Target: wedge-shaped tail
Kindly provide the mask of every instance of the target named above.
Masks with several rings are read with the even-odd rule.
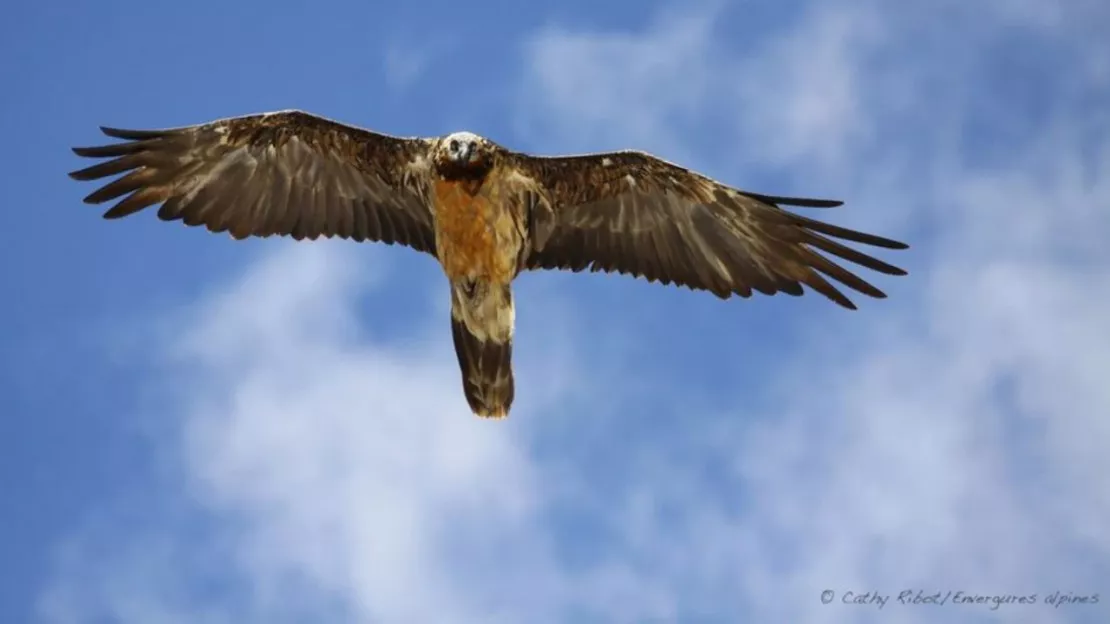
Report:
[[[463,321],[453,315],[451,320],[453,341],[461,370],[464,394],[471,409],[478,416],[489,418],[503,418],[507,416],[514,398],[514,380],[511,363],[512,347],[511,339],[501,343],[492,338],[484,340],[470,332]]]

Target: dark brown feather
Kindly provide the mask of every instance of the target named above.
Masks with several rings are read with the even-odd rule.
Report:
[[[514,400],[515,384],[512,366],[512,341],[499,342],[492,339],[483,340],[469,331],[463,321],[452,315],[451,321],[452,337],[461,373],[464,395],[473,413],[483,418],[503,418],[507,416]]]
[[[136,130],[102,127],[104,134],[126,142],[103,146],[73,148],[77,156],[111,159],[69,174],[76,180],[95,180],[124,173],[88,195],[85,202],[97,204],[123,197],[103,215],[107,218],[124,217],[161,202],[158,219],[179,220],[190,226],[205,226],[213,232],[228,232],[234,237],[288,235],[297,238],[337,237],[402,244],[435,255],[431,209],[427,205],[427,180],[415,163],[425,162],[428,140],[399,138],[360,129],[296,110],[232,118],[193,126],[163,130]]]
[[[641,152],[630,151],[563,157],[537,157],[508,152],[505,163],[536,182],[543,205],[533,210],[534,227],[543,231],[526,260],[526,269],[560,269],[616,272],[711,292],[724,299],[734,295],[749,297],[753,290],[766,294],[802,295],[803,284],[848,309],[856,306],[823,275],[867,296],[882,298],[886,294],[818,251],[888,275],[904,275],[906,271],[839,243],[830,237],[890,249],[907,249],[905,243],[807,218],[784,210],[781,206],[830,208],[842,205],[841,201],[756,194],[729,187],[707,177]]]

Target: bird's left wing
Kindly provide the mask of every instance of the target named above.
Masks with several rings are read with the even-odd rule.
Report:
[[[712,292],[722,298],[751,295],[753,289],[768,295],[780,292],[801,296],[804,284],[850,310],[856,306],[821,274],[862,293],[880,299],[886,294],[815,250],[819,250],[887,275],[905,275],[901,269],[837,242],[833,238],[892,249],[906,249],[904,243],[818,221],[783,210],[781,205],[821,208],[839,206],[839,201],[768,196],[739,190],[642,152],[626,151],[563,157],[539,157],[510,152],[506,163],[535,187],[531,198],[533,247],[524,264],[529,269],[560,269],[617,272]]]
[[[73,148],[78,156],[110,159],[69,174],[77,180],[95,180],[114,175],[125,174],[92,192],[84,201],[95,204],[120,199],[103,215],[107,218],[124,217],[161,202],[157,217],[219,232],[228,231],[234,237],[285,235],[298,239],[324,236],[402,244],[435,255],[434,221],[428,203],[428,139],[394,137],[358,128],[299,111],[283,111],[217,120],[199,125],[163,130],[129,130],[101,128],[106,135],[125,140],[112,145]]]

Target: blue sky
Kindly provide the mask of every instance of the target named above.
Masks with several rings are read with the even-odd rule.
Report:
[[[1110,63],[1110,7],[1095,1],[988,0],[969,6],[947,0],[730,3],[710,3],[306,3],[16,3],[0,23],[0,124],[8,147],[0,199],[10,219],[0,231],[3,291],[0,426],[0,622],[508,622],[533,621],[1096,622],[1110,614],[1110,398],[1104,382],[1110,359]],[[891,296],[849,313],[814,295],[729,301],[616,276],[529,273],[517,284],[517,405],[505,423],[476,420],[463,402],[449,339],[446,284],[432,260],[405,249],[346,243],[238,242],[143,215],[111,223],[79,200],[92,189],[64,176],[81,165],[67,148],[102,142],[96,126],[165,127],[284,108],[299,108],[389,133],[428,136],[466,128],[521,150],[550,153],[641,147],[757,192],[843,198],[846,206],[821,217],[910,242],[912,249],[883,257],[910,270],[907,278],[872,277]],[[1037,595],[1038,605],[900,607],[894,599],[902,590]],[[1099,604],[1045,605],[1046,594],[1100,595]],[[889,596],[886,607],[842,604],[847,591]]]

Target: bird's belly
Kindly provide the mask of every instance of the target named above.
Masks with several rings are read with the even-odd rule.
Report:
[[[481,193],[471,193],[464,183],[449,181],[438,181],[435,186],[435,216],[437,256],[448,278],[453,281],[464,280],[476,280],[504,284],[511,282],[516,273],[516,265],[522,240],[508,209],[509,208]]]

